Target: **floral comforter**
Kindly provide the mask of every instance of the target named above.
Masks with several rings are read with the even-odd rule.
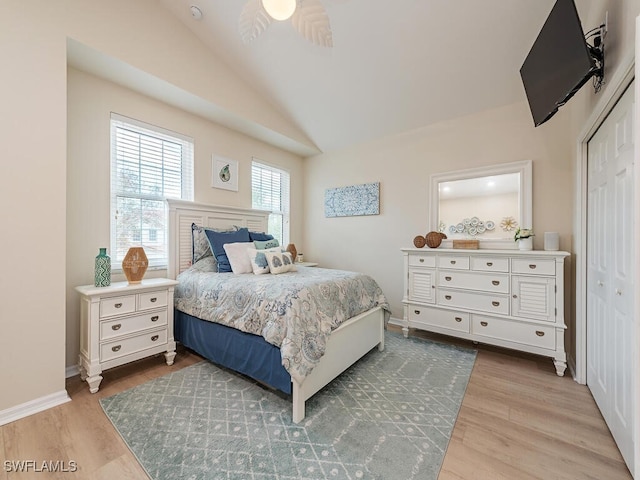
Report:
[[[301,383],[323,356],[327,340],[332,330],[348,319],[377,306],[388,310],[388,303],[378,284],[369,276],[353,272],[307,267],[298,267],[298,271],[276,275],[268,274],[263,275],[222,273],[212,272],[211,257],[207,257],[180,274],[175,292],[175,308],[198,318],[223,324],[253,334],[260,335],[268,342],[280,348],[283,366],[297,382]]]

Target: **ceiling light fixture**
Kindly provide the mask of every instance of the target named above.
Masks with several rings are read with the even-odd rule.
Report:
[[[298,33],[314,45],[325,47],[333,47],[329,18],[320,0],[248,0],[241,13],[239,21],[239,30],[244,43],[248,43],[254,40],[265,31],[274,20],[282,21],[290,18],[293,26]]]
[[[262,5],[266,12],[275,20],[279,21],[283,21],[288,19],[292,16],[296,9],[297,4],[297,0],[261,0]]]

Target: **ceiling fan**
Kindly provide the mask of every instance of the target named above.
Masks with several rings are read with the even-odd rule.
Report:
[[[249,0],[243,8],[239,21],[239,30],[244,43],[248,43],[254,40],[267,29],[273,21],[284,21],[290,18],[293,26],[299,34],[315,45],[323,47],[333,47],[329,18],[320,0]]]

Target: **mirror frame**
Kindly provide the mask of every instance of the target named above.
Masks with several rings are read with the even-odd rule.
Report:
[[[436,174],[432,174],[430,178],[430,213],[429,224],[432,231],[438,231],[439,219],[439,183],[445,182],[497,175],[515,173],[520,173],[520,199],[519,212],[520,216],[519,225],[531,228],[533,219],[532,182],[532,160],[520,161]],[[510,239],[487,239],[477,238],[480,242],[480,249],[517,249],[517,243]],[[445,240],[442,245],[445,248],[452,248],[452,240]]]

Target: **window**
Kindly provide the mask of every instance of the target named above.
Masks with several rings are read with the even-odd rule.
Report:
[[[270,211],[268,226],[268,232],[280,241],[280,245],[287,245],[289,241],[289,192],[290,178],[289,173],[281,169],[260,163],[254,160],[252,163],[252,208],[266,210]]]
[[[167,198],[193,200],[193,140],[185,136],[112,113],[111,122],[111,256],[115,264],[119,265],[131,246],[140,246],[144,248],[151,267],[166,267],[168,263],[167,228],[168,222],[165,205]]]

